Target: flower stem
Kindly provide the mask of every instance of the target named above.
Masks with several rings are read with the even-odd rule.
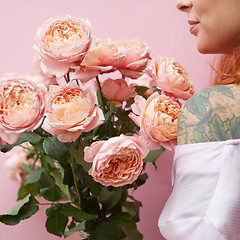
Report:
[[[78,202],[80,208],[83,198],[82,193],[79,185],[75,174],[74,169],[75,164],[73,156],[72,156],[70,153],[71,157],[70,163],[73,175],[74,183],[78,196]]]
[[[70,77],[69,70],[68,72],[64,77],[66,82],[69,83],[70,81]]]
[[[104,114],[105,114],[105,106],[102,94],[100,82],[98,76],[96,76],[96,80],[98,87],[97,95],[98,97],[98,101],[101,108]]]

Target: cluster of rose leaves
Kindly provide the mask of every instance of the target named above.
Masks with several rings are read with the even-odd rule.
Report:
[[[35,40],[34,64],[39,71],[23,76],[13,73],[4,75],[1,79],[0,92],[0,134],[1,150],[6,152],[15,147],[15,151],[6,153],[6,169],[10,177],[22,183],[17,197],[21,202],[7,214],[0,216],[0,222],[12,225],[16,224],[21,220],[29,217],[37,211],[39,203],[33,196],[40,195],[52,203],[46,213],[48,217],[46,224],[47,230],[54,235],[67,237],[77,231],[83,231],[91,235],[84,235],[88,239],[97,239],[99,235],[105,239],[123,239],[127,236],[134,235],[136,239],[142,239],[141,234],[137,231],[135,222],[138,221],[138,210],[140,203],[128,194],[127,188],[136,188],[144,183],[147,177],[143,171],[146,161],[154,162],[166,147],[170,151],[176,140],[178,115],[181,105],[179,99],[185,100],[192,96],[193,88],[190,79],[182,66],[173,59],[159,56],[150,57],[148,46],[143,42],[136,40],[113,41],[109,39],[98,39],[92,34],[90,21],[69,16],[60,16],[46,21],[38,30]],[[68,225],[69,231],[65,231],[70,216],[73,221]],[[55,219],[62,219],[57,225]],[[60,204],[59,200],[67,200]]]

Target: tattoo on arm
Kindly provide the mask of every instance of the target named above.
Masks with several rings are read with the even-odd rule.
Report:
[[[240,91],[237,87],[236,89],[229,85],[219,85],[206,89],[199,93],[194,96],[186,102],[183,108],[180,112],[178,122],[178,145],[190,143],[194,143],[216,141],[223,141],[229,139],[236,139],[240,138]]]

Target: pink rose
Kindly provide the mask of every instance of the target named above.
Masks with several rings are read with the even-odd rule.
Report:
[[[91,44],[92,40],[91,31],[91,27],[89,21],[69,16],[61,16],[53,19],[52,18],[46,21],[43,26],[39,28],[36,35],[34,48],[38,53],[41,57],[40,66],[44,74],[48,76],[55,76],[58,78],[64,76],[69,70],[71,66],[71,63],[76,62],[76,61],[81,62],[84,56],[88,50]]]
[[[149,53],[148,46],[144,43],[137,40],[126,40],[124,41],[119,41],[116,43],[117,47],[123,56],[123,60],[120,65],[119,68],[122,74],[130,78],[131,78],[135,79],[139,77],[143,74],[142,72],[146,67],[148,63],[149,57],[150,59]]]
[[[22,183],[24,178],[24,173],[22,170],[22,165],[27,162],[27,150],[19,146],[17,146],[12,149],[12,150],[8,152],[3,154],[4,168],[6,173],[9,178],[20,183]]]
[[[46,113],[46,117],[42,126],[44,130],[57,137],[59,141],[64,142],[69,142],[76,141],[82,132],[87,132],[102,124],[104,120],[104,116],[101,109],[99,107],[95,106],[96,102],[96,91],[92,88],[87,88],[84,92],[81,87],[75,85],[72,81],[65,86],[50,86],[49,90],[51,94],[51,111],[48,113]]]
[[[37,129],[41,124],[47,107],[46,102],[45,87],[42,85],[37,85],[27,80],[23,77],[15,74],[4,75],[0,82],[0,136],[2,140],[10,144],[15,143],[20,136],[24,131],[31,131]]]
[[[170,58],[154,56],[151,63],[150,67],[152,68],[152,75],[157,87],[166,92],[171,94],[175,97],[180,98],[185,100],[191,97],[194,93],[194,92],[191,80],[189,78],[187,73],[183,67],[177,62],[174,59]]]
[[[128,100],[136,95],[135,88],[133,84],[129,84],[123,79],[115,79],[107,78],[102,84],[102,92],[104,97],[109,100],[120,101],[120,102]]]
[[[111,138],[106,141],[102,141],[94,142],[91,146],[84,149],[84,159],[88,162],[92,162],[92,167],[89,171],[89,174],[93,177],[95,181],[99,182],[105,186],[110,186],[118,187],[133,183],[138,177],[142,170],[143,162],[143,158],[147,155],[149,150],[146,147],[138,137],[121,135],[121,136]]]
[[[36,84],[40,84],[40,83],[44,84],[47,88],[51,85],[56,85],[58,84],[56,78],[54,77],[49,77],[45,76],[42,72],[37,72],[39,73],[30,73],[25,77],[29,80]]]
[[[126,80],[128,84],[132,84],[136,86],[138,86],[147,87],[148,89],[144,94],[144,95],[146,98],[150,96],[155,90],[156,92],[156,87],[155,83],[153,79],[149,74],[147,70],[146,69],[143,71],[143,75],[138,78],[137,80],[135,79],[126,78]]]
[[[114,42],[109,39],[103,39],[96,43],[96,45],[89,50],[82,62],[81,65],[82,66],[86,68],[86,71],[96,71],[96,76],[100,73],[112,72],[113,71],[117,70],[122,60],[122,56],[120,51],[117,47],[116,42]]]
[[[22,167],[23,165],[28,166],[30,170],[33,166],[33,162],[35,169],[37,166],[37,168],[41,167],[41,163],[39,159],[35,163],[32,158],[28,159],[27,160],[28,150],[24,148],[19,146],[15,146],[12,150],[6,153],[3,153],[2,156],[4,163],[4,168],[6,173],[9,178],[22,184],[25,177],[25,173],[23,172]],[[30,147],[32,146],[28,143],[24,143],[23,146],[26,147]]]
[[[177,136],[177,126],[178,116],[180,109],[180,105],[165,95],[160,95],[157,91],[150,96],[147,100],[139,95],[135,97],[135,102],[132,106],[133,113],[130,113],[129,117],[140,127],[140,135],[147,139],[150,149],[154,149],[159,148],[159,143],[170,150],[170,146],[171,140],[176,140]]]

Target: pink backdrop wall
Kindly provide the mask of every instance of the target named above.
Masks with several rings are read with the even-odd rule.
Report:
[[[186,17],[177,10],[175,6],[175,0],[89,0],[70,0],[66,1],[60,0],[43,0],[39,1],[25,0],[12,0],[4,1],[2,0],[0,10],[0,76],[6,72],[16,72],[24,75],[29,71],[33,53],[32,47],[34,37],[38,27],[48,18],[64,14],[68,14],[74,16],[82,18],[88,18],[92,25],[94,34],[100,38],[110,38],[114,40],[123,39],[140,39],[148,44],[152,55],[166,56],[173,57],[185,67],[193,81],[196,91],[198,91],[208,86],[209,82],[209,67],[207,63],[207,56],[200,55],[195,48],[195,41],[194,37],[190,35]],[[144,236],[144,240],[163,240],[157,226],[158,217],[171,191],[171,167],[173,154],[168,152],[163,154],[157,162],[158,168],[156,172],[153,166],[148,166],[147,170],[149,174],[149,178],[146,184],[134,193],[136,198],[142,202],[144,207],[141,210],[141,221],[138,227]],[[29,220],[25,220],[17,226],[11,227],[0,224],[0,239],[4,239],[13,240],[17,239],[32,240],[57,240],[59,238],[49,234],[45,231],[45,209],[40,209],[42,210]],[[18,184],[6,178],[0,162],[0,214],[4,213],[14,205],[17,197]],[[76,234],[68,239],[79,239]]]

